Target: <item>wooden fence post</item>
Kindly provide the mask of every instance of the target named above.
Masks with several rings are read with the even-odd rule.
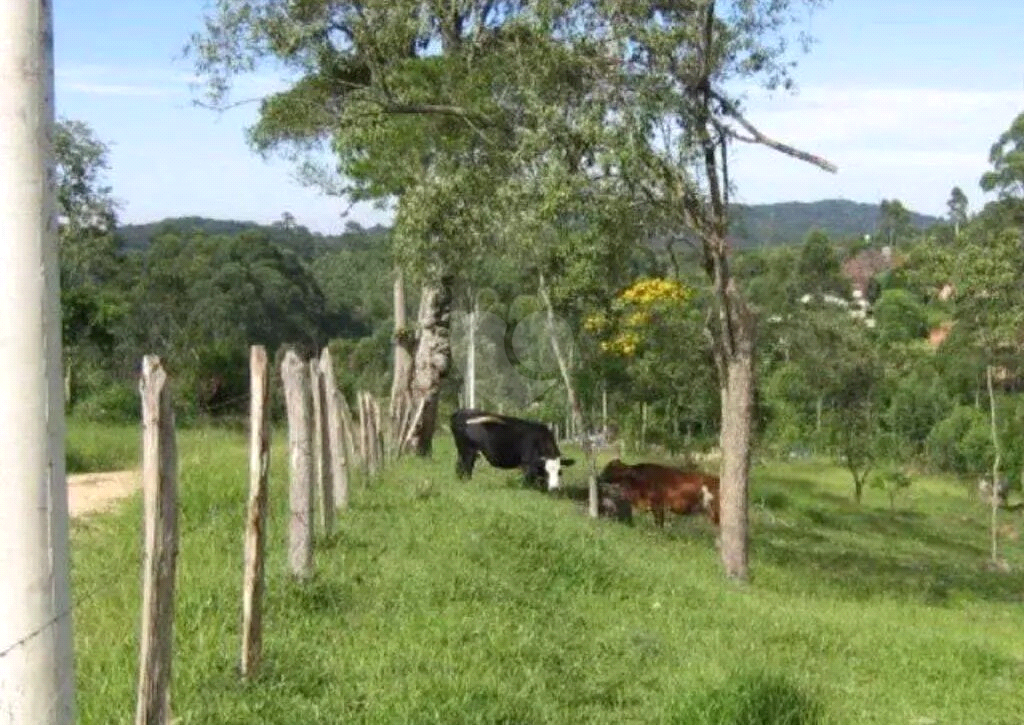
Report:
[[[360,458],[360,452],[356,442],[356,433],[353,415],[346,398],[339,389],[338,401],[341,412],[346,450],[349,463],[348,469],[349,477],[361,470],[362,462]]]
[[[320,357],[321,377],[324,388],[324,399],[326,410],[328,447],[330,456],[331,478],[333,489],[332,495],[335,507],[343,510],[348,508],[348,478],[346,469],[351,463],[351,451],[345,451],[343,439],[344,431],[344,419],[341,409],[340,393],[335,382],[332,357],[329,348],[325,346]]]
[[[142,478],[144,509],[144,552],[139,672],[135,725],[167,725],[170,721],[170,689],[172,665],[175,581],[178,544],[177,505],[177,457],[174,416],[166,374],[157,355],[146,355],[143,359],[139,387],[141,399],[143,433]]]
[[[249,471],[250,475],[244,548],[243,617],[240,671],[244,679],[254,674],[262,655],[262,602],[265,585],[265,550],[268,497],[269,449],[269,420],[267,403],[269,396],[268,358],[264,347],[258,345],[250,347],[250,450]]]
[[[299,579],[307,579],[312,574],[313,513],[312,417],[309,369],[294,350],[288,349],[281,363],[281,375],[284,386],[289,434],[290,485],[289,494],[290,517],[289,526],[289,564],[292,574]]]
[[[316,499],[319,505],[319,513],[320,523],[325,537],[329,537],[333,531],[335,508],[333,497],[332,470],[330,464],[330,449],[328,440],[327,421],[326,392],[318,358],[309,361],[314,421],[313,446]]]
[[[378,472],[382,469],[385,461],[384,438],[385,432],[383,428],[383,419],[379,401],[371,395],[368,396],[372,411],[374,452],[375,456],[376,466]]]
[[[361,390],[357,392],[357,402],[359,421],[359,446],[361,466],[364,472],[368,473],[370,468],[369,461],[368,440],[368,429],[367,412],[365,402],[365,393]]]
[[[371,480],[378,472],[377,441],[372,394],[367,391],[363,391],[361,405],[363,427],[363,437],[365,444],[367,472]]]

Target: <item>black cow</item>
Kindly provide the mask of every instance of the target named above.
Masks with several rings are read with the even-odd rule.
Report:
[[[542,489],[545,479],[549,492],[560,488],[560,468],[573,465],[575,460],[562,458],[553,434],[547,426],[538,422],[491,413],[476,409],[460,409],[450,417],[450,425],[457,449],[456,474],[462,480],[471,478],[477,454],[481,453],[492,466],[502,469],[520,468],[528,484]]]

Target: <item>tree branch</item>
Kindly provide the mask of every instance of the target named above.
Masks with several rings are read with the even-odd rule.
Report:
[[[258,102],[265,100],[266,96],[261,96],[243,99],[229,103],[210,103],[197,99],[192,99],[192,105],[198,107],[214,111],[219,113],[223,113],[234,108]]]
[[[730,133],[735,139],[751,143],[755,143],[766,146],[787,155],[812,164],[828,172],[835,173],[839,170],[835,164],[819,156],[801,150],[789,145],[766,136],[745,118],[731,101],[711,88],[710,93],[720,105],[725,113],[739,124],[749,133],[751,137],[744,137],[734,132]]]

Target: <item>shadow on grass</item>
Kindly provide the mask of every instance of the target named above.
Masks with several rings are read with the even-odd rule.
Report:
[[[768,534],[754,537],[752,541],[753,556],[789,570],[798,571],[800,579],[820,583],[854,600],[866,600],[881,595],[898,597],[933,605],[946,605],[954,591],[966,592],[977,598],[993,602],[1020,603],[1024,598],[1024,577],[984,571],[982,556],[965,559],[961,550],[960,559],[928,553],[912,559],[869,548],[853,549],[815,531],[792,527],[774,529]]]
[[[680,725],[819,725],[824,722],[824,708],[816,699],[782,676],[757,673],[736,676],[722,686],[712,690],[693,693],[678,705],[669,722]]]
[[[957,531],[943,530],[936,525],[942,520],[918,511],[903,509],[893,511],[866,507],[834,494],[820,493],[817,498],[832,505],[826,507],[811,505],[803,508],[802,513],[807,520],[814,524],[834,531],[865,535],[875,535],[896,540],[912,540],[931,548],[947,552],[953,558],[984,557],[988,549],[983,544],[988,529],[980,524],[971,525],[970,539],[964,537],[964,521],[957,524]]]

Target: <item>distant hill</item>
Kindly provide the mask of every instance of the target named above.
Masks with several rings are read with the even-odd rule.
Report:
[[[305,226],[280,222],[265,224],[248,221],[227,220],[191,216],[170,218],[142,224],[125,224],[118,227],[116,234],[125,250],[144,250],[154,238],[164,233],[190,234],[198,232],[211,236],[221,235],[232,236],[248,231],[259,231],[267,235],[271,240],[293,249],[303,256],[311,256],[332,248],[363,248],[379,244],[388,236],[389,228],[378,225],[368,228],[363,228],[351,222],[345,232],[335,235],[326,235],[309,231]]]
[[[831,199],[812,202],[786,202],[770,204],[748,205],[733,205],[734,220],[731,231],[739,247],[784,244],[798,242],[812,229],[819,228],[835,239],[859,236],[873,233],[877,227],[880,205],[839,199]],[[941,220],[935,217],[911,211],[911,222],[916,228],[923,229]]]
[[[737,247],[744,248],[799,243],[811,229],[820,228],[834,239],[857,237],[875,232],[881,205],[837,199],[812,202],[787,202],[771,204],[746,205],[736,204],[733,208],[734,219],[731,232]],[[350,224],[346,231],[335,236],[311,232],[304,226],[279,222],[271,224],[200,217],[177,217],[144,224],[127,224],[120,227],[117,233],[125,249],[144,249],[153,237],[165,231],[184,233],[199,231],[209,235],[233,235],[246,231],[260,230],[283,245],[294,249],[304,256],[310,256],[332,248],[364,248],[382,243],[390,229],[379,225],[365,229],[356,224]],[[911,211],[911,223],[918,228],[926,228],[941,219]]]

